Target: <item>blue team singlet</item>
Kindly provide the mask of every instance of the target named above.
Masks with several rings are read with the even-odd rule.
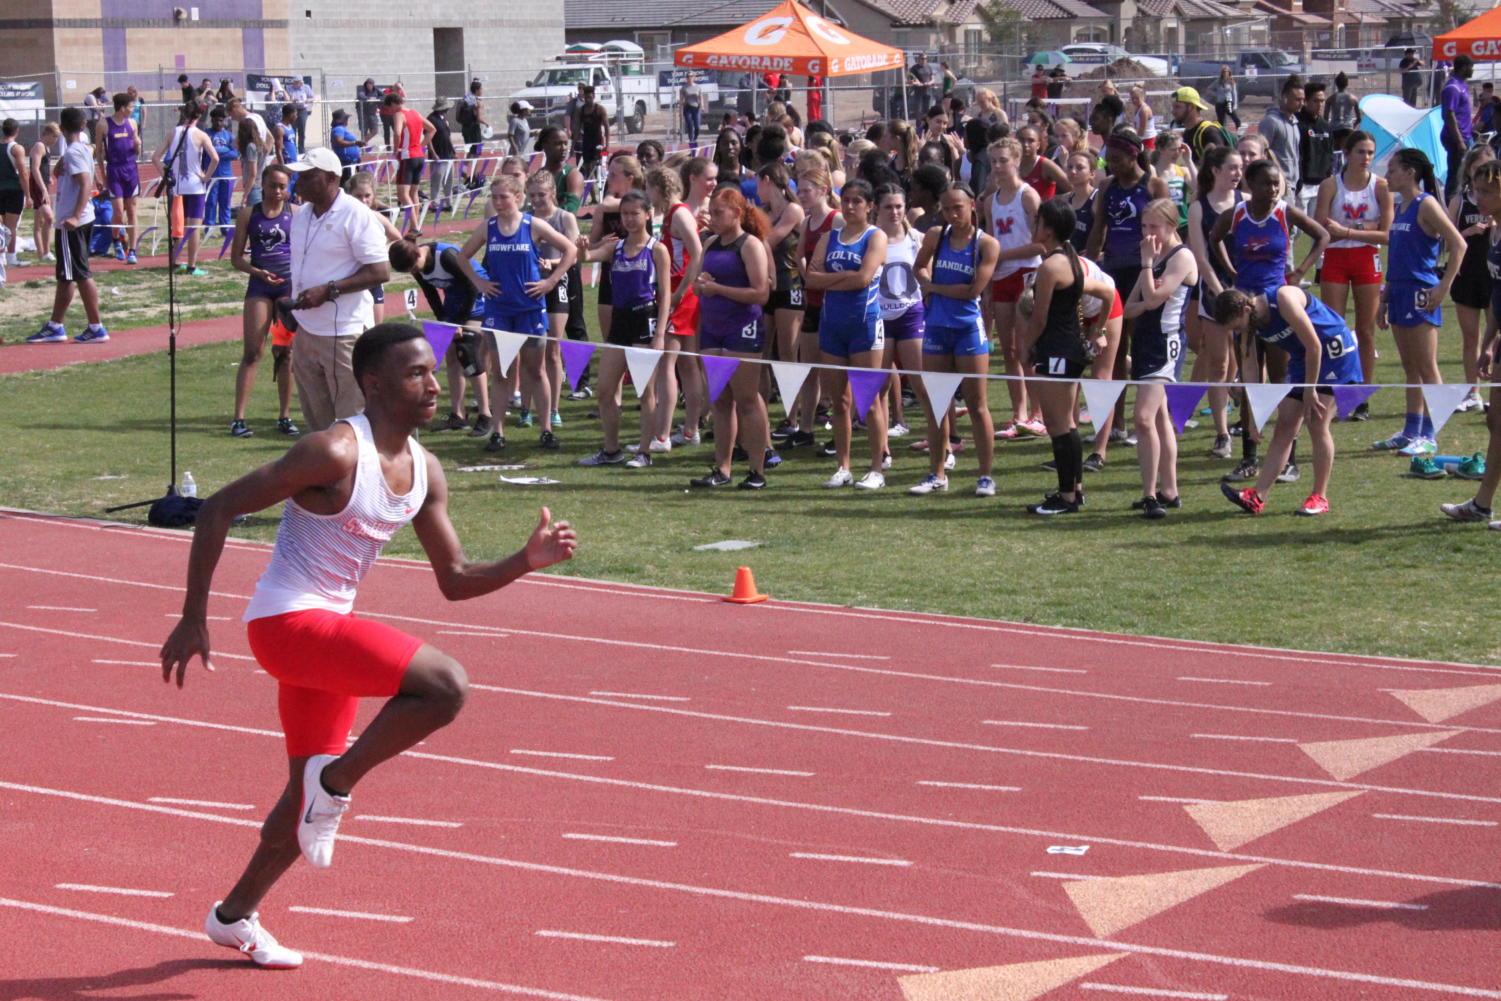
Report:
[[[1275,290],[1285,284],[1291,245],[1286,203],[1279,199],[1265,217],[1258,221],[1251,216],[1249,202],[1239,202],[1233,210],[1230,232],[1231,257],[1237,272],[1234,286],[1253,294],[1264,293],[1270,299],[1275,297]]]
[[[884,331],[878,299],[880,273],[879,269],[868,286],[859,290],[829,290],[825,292],[819,328],[820,350],[839,357],[847,357],[855,353],[881,349],[884,344]],[[830,230],[823,268],[830,273],[857,271],[862,267],[875,226],[867,226],[865,232],[851,244],[842,241],[842,230]]]
[[[1256,331],[1256,336],[1264,342],[1278,346],[1289,355],[1287,382],[1294,384],[1313,382],[1322,385],[1334,385],[1360,382],[1363,376],[1356,339],[1342,317],[1319,299],[1304,291],[1305,309],[1321,345],[1321,355],[1315,380],[1308,379],[1306,349],[1277,308],[1276,291],[1267,296],[1271,315],[1266,326]]]
[[[526,285],[541,281],[539,253],[532,237],[532,216],[524,213],[516,230],[509,234],[501,233],[497,216],[488,220],[484,264],[484,269],[489,280],[498,286],[497,293],[485,298],[486,326],[526,333],[541,333],[545,330],[544,301],[527,294]]]

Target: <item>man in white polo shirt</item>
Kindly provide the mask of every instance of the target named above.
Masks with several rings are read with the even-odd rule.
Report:
[[[305,419],[313,431],[326,429],[336,421],[361,412],[364,399],[352,372],[352,352],[355,339],[373,324],[373,298],[368,290],[390,279],[386,232],[372,210],[340,189],[341,163],[333,150],[316,146],[288,167],[296,174],[297,192],[306,204],[294,215],[291,225],[291,303],[298,334],[292,353],[292,369]]]

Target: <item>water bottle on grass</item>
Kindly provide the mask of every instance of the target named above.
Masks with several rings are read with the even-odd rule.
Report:
[[[182,478],[181,486],[179,492],[182,497],[197,497],[197,488],[196,483],[190,471],[185,471]]]

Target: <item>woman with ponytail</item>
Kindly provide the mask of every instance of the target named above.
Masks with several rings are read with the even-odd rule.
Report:
[[[799,250],[799,232],[806,215],[792,187],[786,167],[781,162],[771,162],[757,170],[758,196],[768,216],[771,228],[766,237],[766,244],[773,268],[772,294],[767,309],[775,337],[768,350],[774,345],[776,357],[782,361],[796,361],[799,353],[798,343],[805,310],[805,300]],[[794,432],[794,422],[790,419],[778,430],[777,441],[787,440]],[[794,409],[789,401],[788,414]]]
[[[1214,298],[1233,283],[1233,270],[1222,245],[1210,245],[1209,236],[1221,216],[1231,211],[1243,198],[1239,188],[1242,176],[1242,160],[1232,147],[1215,145],[1206,150],[1197,178],[1198,196],[1189,207],[1188,243],[1194,254],[1198,270],[1197,306],[1190,314],[1189,344],[1197,353],[1191,378],[1196,382],[1229,383],[1235,375],[1230,333],[1214,319]],[[1207,394],[1216,436],[1208,457],[1223,459],[1231,457],[1231,444],[1227,415],[1229,390],[1222,385],[1211,385]]]
[[[1408,387],[1406,391],[1406,420],[1402,430],[1372,445],[1377,450],[1395,450],[1401,455],[1431,455],[1437,451],[1432,417],[1427,412],[1421,385],[1442,383],[1437,360],[1438,331],[1443,322],[1441,307],[1463,265],[1467,247],[1465,239],[1444,210],[1431,162],[1421,150],[1404,148],[1394,152],[1387,169],[1387,182],[1394,196],[1401,200],[1403,207],[1395,216],[1391,228],[1385,310],[1377,316],[1379,327],[1391,326]],[[1441,245],[1448,247],[1448,265],[1442,276],[1437,273]]]
[[[1063,199],[1053,199],[1038,208],[1035,236],[1046,250],[1033,287],[1033,311],[1022,336],[1022,351],[1030,357],[1036,377],[1029,386],[1040,406],[1048,435],[1051,439],[1058,482],[1058,491],[1047,494],[1041,503],[1027,507],[1032,514],[1048,516],[1077,512],[1082,505],[1083,451],[1076,421],[1077,381],[1090,356],[1081,325],[1081,298],[1086,295],[1112,302],[1116,290],[1107,283],[1088,277],[1069,239],[1075,226],[1074,212]]]

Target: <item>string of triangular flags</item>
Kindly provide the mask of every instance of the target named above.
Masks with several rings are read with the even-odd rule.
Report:
[[[964,379],[978,377],[962,373],[874,369],[711,355],[682,351],[676,353],[700,358],[707,376],[709,402],[717,401],[740,363],[769,364],[784,407],[789,410],[814,368],[844,370],[850,384],[856,416],[862,419],[893,373],[918,378],[935,414],[946,411]],[[1260,432],[1294,384],[1167,383],[1164,391],[1176,431],[1181,434],[1209,388],[1244,389],[1254,427]],[[665,350],[559,338],[566,380],[576,389],[597,348],[623,350],[634,388],[649,384]],[[1159,383],[1130,380],[1078,379],[1086,406],[1097,426],[1099,416],[1111,413],[1128,385],[1163,385]],[[1444,426],[1476,384],[1445,384],[1420,385],[1436,434]],[[1406,384],[1351,384],[1332,387],[1338,419],[1344,419],[1378,390],[1411,388]],[[528,339],[538,336],[481,328],[493,338],[501,375],[505,375]],[[442,358],[459,327],[438,321],[424,321],[421,327],[438,360]],[[1003,374],[986,374],[983,378],[998,381],[1019,378]],[[1042,377],[1026,376],[1030,382]]]

